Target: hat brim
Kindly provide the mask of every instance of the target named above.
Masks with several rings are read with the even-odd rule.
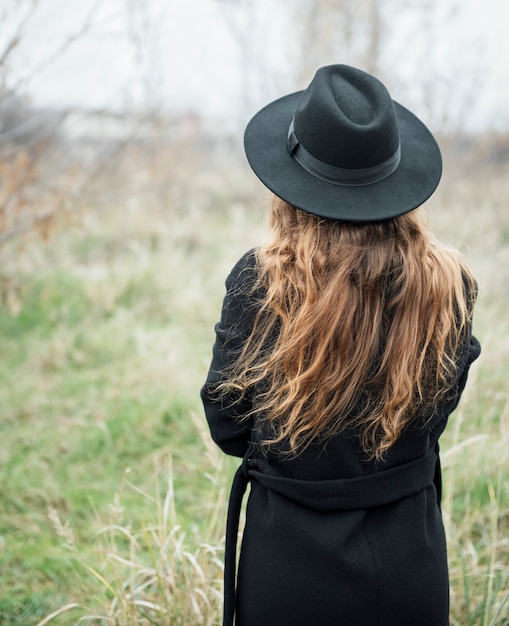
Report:
[[[245,150],[250,166],[265,186],[279,197],[295,207],[322,217],[339,220],[362,222],[385,220],[409,212],[424,203],[432,194],[438,185],[442,171],[442,162],[439,148],[431,132],[416,116],[398,103],[394,102],[401,142],[401,160],[396,170],[388,177],[378,182],[362,186],[346,186],[328,182],[314,176],[304,169],[292,158],[287,149],[288,130],[299,99],[303,92],[299,91],[281,98],[265,106],[252,118],[247,126],[244,137]]]

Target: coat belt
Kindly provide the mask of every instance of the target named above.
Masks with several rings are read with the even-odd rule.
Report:
[[[358,477],[331,480],[311,481],[293,479],[274,474],[274,470],[266,459],[245,457],[237,470],[233,482],[229,500],[226,529],[224,576],[224,609],[223,626],[233,626],[235,610],[236,566],[237,539],[242,502],[248,483],[252,480],[256,480],[268,489],[294,501],[307,508],[318,511],[341,511],[365,509],[387,504],[422,491],[433,483],[438,460],[436,449],[431,449],[427,454],[412,461],[381,471]]]

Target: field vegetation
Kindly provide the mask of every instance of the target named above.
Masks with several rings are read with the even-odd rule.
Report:
[[[24,179],[11,168],[0,183],[3,205],[12,207],[3,217],[3,233],[11,232],[20,214],[26,227],[6,238],[1,246],[0,385],[0,624],[5,626],[86,625],[107,626],[220,624],[223,534],[228,488],[237,461],[222,457],[209,440],[198,396],[207,368],[226,275],[241,253],[264,240],[266,196],[249,172],[236,145],[206,144],[198,137],[152,146],[134,142],[103,159],[93,178],[83,175],[92,166],[79,158],[62,169],[62,178],[48,179],[48,159],[62,159],[58,147],[44,157],[26,154],[23,167],[31,174]],[[438,237],[465,252],[481,285],[474,329],[483,346],[482,356],[472,369],[468,389],[443,438],[444,511],[449,547],[453,626],[500,626],[509,624],[509,426],[507,379],[509,371],[509,321],[506,310],[509,291],[509,162],[492,156],[492,143],[460,150],[445,139],[446,164],[444,182],[428,206],[429,220]]]

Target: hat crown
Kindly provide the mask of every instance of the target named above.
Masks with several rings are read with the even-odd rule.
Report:
[[[362,169],[376,166],[390,159],[398,149],[400,143],[398,127],[394,105],[389,93],[383,84],[374,77],[361,70],[346,65],[333,65],[320,68],[316,73],[311,83],[299,99],[294,116],[294,129],[299,142],[313,157],[331,166],[348,169]]]

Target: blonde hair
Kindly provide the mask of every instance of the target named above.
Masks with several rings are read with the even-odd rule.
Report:
[[[362,448],[370,458],[382,458],[414,416],[432,415],[433,407],[450,392],[456,378],[456,353],[464,343],[469,328],[476,291],[475,282],[460,254],[431,241],[418,211],[381,222],[356,224],[327,220],[301,211],[275,197],[271,211],[272,241],[257,252],[258,278],[254,290],[263,294],[253,330],[218,391],[225,396],[253,394],[254,410],[268,425],[270,435],[262,444],[285,443],[289,453],[296,454],[317,438],[330,436],[350,427],[357,428]]]

